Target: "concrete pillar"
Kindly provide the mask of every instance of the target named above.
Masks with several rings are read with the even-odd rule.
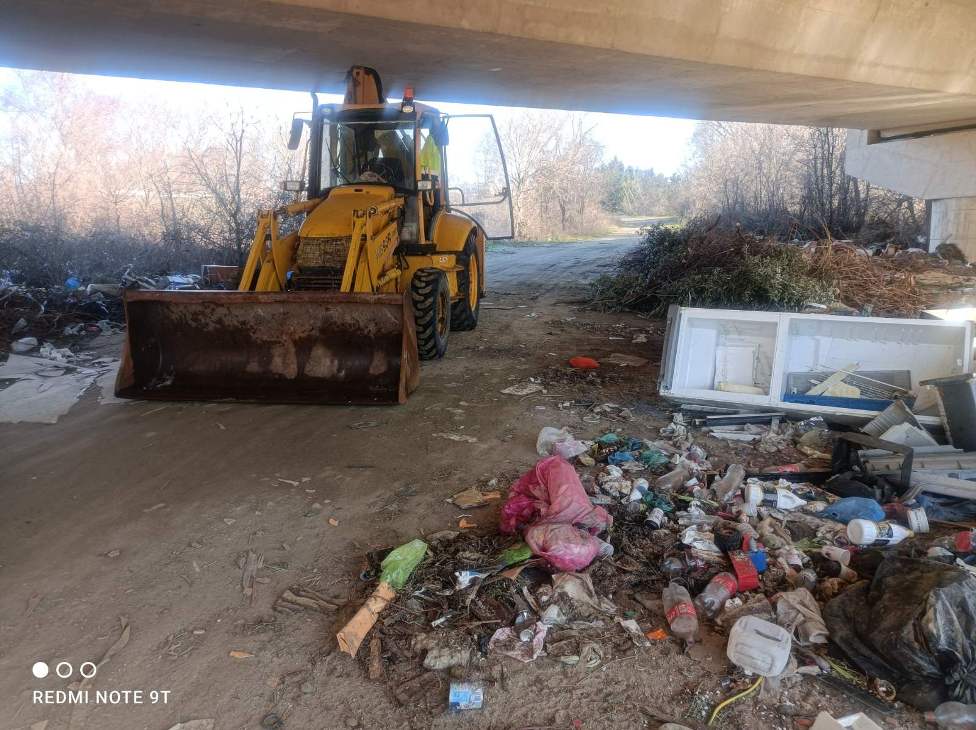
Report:
[[[954,198],[936,199],[931,201],[929,244],[930,251],[934,251],[939,244],[952,243],[959,247],[969,262],[976,261],[976,197],[960,197]]]

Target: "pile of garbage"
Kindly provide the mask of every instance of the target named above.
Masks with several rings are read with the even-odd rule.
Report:
[[[42,350],[46,347],[53,348],[64,339],[115,333],[122,330],[124,319],[122,294],[125,289],[171,290],[200,289],[204,284],[202,276],[194,274],[170,274],[152,277],[135,275],[126,270],[118,283],[85,283],[73,276],[66,279],[61,286],[47,287],[34,287],[16,283],[10,272],[0,272],[0,353],[7,351],[17,354],[33,353],[48,357]],[[236,269],[236,267],[204,267],[208,269]]]
[[[21,354],[35,350],[40,347],[45,339],[57,340],[61,338],[117,331],[124,318],[118,288],[113,292],[93,287],[64,287],[41,288],[21,286],[7,281],[5,286],[0,286],[0,352],[6,350]]]
[[[716,470],[686,419],[678,416],[652,440],[609,430],[590,440],[576,438],[568,429],[543,428],[536,443],[541,459],[511,486],[500,508],[498,530],[486,535],[464,528],[467,523],[370,556],[364,578],[376,586],[359,612],[336,636],[341,649],[356,657],[362,645],[369,677],[386,679],[400,705],[460,710],[480,707],[499,678],[502,657],[593,670],[619,658],[669,641],[688,648],[708,634],[724,637],[734,693],[699,719],[712,726],[733,703],[753,695],[768,703],[781,688],[812,679],[857,698],[868,709],[912,705],[947,727],[970,727],[951,718],[973,718],[976,700],[976,529],[930,521],[921,493],[895,494],[892,483],[853,468],[817,486],[796,469],[777,475],[748,473],[740,463]],[[775,429],[778,438],[804,442],[815,462],[841,438],[814,421]],[[463,492],[465,506],[487,505],[500,495],[470,489]],[[813,728],[847,727],[828,717],[818,717]],[[856,727],[878,727],[863,715]],[[444,693],[444,672],[453,680]]]

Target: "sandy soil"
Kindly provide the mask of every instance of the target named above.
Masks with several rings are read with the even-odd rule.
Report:
[[[613,401],[633,407],[637,416],[627,431],[650,437],[667,413],[653,395],[663,324],[658,321],[579,310],[586,281],[606,269],[634,241],[624,238],[573,244],[493,248],[489,258],[489,292],[477,331],[453,335],[447,359],[423,366],[421,387],[406,406],[369,408],[139,402],[98,406],[92,393],[56,425],[0,425],[0,728],[20,728],[45,719],[52,728],[163,729],[190,719],[215,718],[215,728],[260,728],[262,718],[274,711],[288,728],[384,727],[481,728],[657,727],[644,710],[682,717],[692,705],[709,706],[728,692],[724,642],[719,638],[686,655],[672,640],[587,672],[541,660],[531,665],[499,662],[482,711],[459,715],[397,705],[385,683],[368,681],[363,665],[336,650],[333,615],[310,612],[281,616],[270,608],[283,589],[300,582],[339,600],[357,601],[363,587],[358,578],[366,552],[456,525],[460,511],[444,499],[459,490],[497,478],[502,487],[535,462],[535,435],[543,425],[568,425],[585,438],[614,423],[593,421],[586,403]],[[793,715],[809,716],[826,707],[838,714],[862,709],[853,699],[824,694],[809,679],[762,704],[750,698],[728,713],[720,727],[795,728]],[[169,690],[167,703],[66,705],[35,705],[32,690],[67,688],[83,661],[98,661],[120,635],[120,616],[132,627],[129,641],[97,673],[88,690]],[[606,356],[613,351],[650,357],[649,367],[605,369],[596,381],[562,376],[570,355]],[[249,549],[265,555],[252,602],[242,597],[240,559]],[[549,378],[549,393],[520,397],[499,394],[507,386],[536,374]],[[37,661],[72,663],[72,679],[34,679],[30,667]],[[492,531],[495,517],[489,507],[470,518]],[[448,440],[443,432],[474,437],[475,443]],[[663,618],[647,615],[646,622],[663,627]],[[633,344],[635,334],[647,334],[646,343]],[[909,727],[904,716],[888,727]]]

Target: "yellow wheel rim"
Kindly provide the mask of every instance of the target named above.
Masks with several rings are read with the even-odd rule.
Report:
[[[469,308],[473,311],[477,308],[479,297],[479,291],[480,287],[478,262],[476,256],[472,255],[469,259],[468,268],[468,284],[469,290],[468,294],[469,302]]]

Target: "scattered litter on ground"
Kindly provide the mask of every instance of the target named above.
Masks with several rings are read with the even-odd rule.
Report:
[[[476,443],[478,439],[472,436],[461,434],[440,432],[431,434],[432,436],[458,442],[471,443]]]
[[[340,648],[355,656],[360,643],[369,642],[365,673],[389,684],[402,702],[446,709],[454,705],[418,678],[447,671],[454,680],[491,688],[497,662],[576,667],[583,672],[671,642],[694,647],[704,672],[729,675],[725,693],[703,697],[697,717],[719,723],[741,709],[770,703],[785,688],[817,678],[816,692],[843,687],[890,713],[902,701],[929,710],[948,697],[971,702],[976,654],[972,633],[945,627],[976,627],[976,576],[967,570],[976,560],[976,531],[930,525],[917,488],[897,481],[901,465],[891,465],[883,478],[862,468],[863,459],[903,458],[914,449],[922,465],[943,447],[887,444],[902,451],[884,452],[867,433],[832,431],[820,418],[797,422],[778,412],[730,416],[721,428],[754,428],[760,438],[755,444],[734,444],[777,465],[778,473],[761,473],[732,462],[720,470],[703,446],[717,423],[679,415],[651,439],[629,435],[627,423],[582,434],[579,427],[543,427],[536,442],[539,461],[501,494],[472,487],[454,494],[449,501],[464,510],[482,507],[504,494],[495,531],[460,514],[458,529],[429,534],[395,588],[381,580],[340,639]],[[376,577],[393,553],[370,553],[367,575]],[[911,684],[922,679],[942,692],[924,698]],[[918,625],[928,605],[946,619]],[[913,426],[911,409],[903,405],[893,420]],[[909,567],[912,561],[929,566],[924,574]],[[778,462],[784,451],[796,462]]]
[[[274,611],[282,613],[292,613],[307,610],[311,610],[326,613],[334,611],[340,607],[341,603],[332,599],[328,599],[317,592],[301,584],[296,584],[283,591],[272,607]]]
[[[583,356],[574,356],[568,360],[570,367],[575,369],[584,370],[599,369],[599,362],[591,357]]]
[[[475,487],[472,487],[455,494],[448,500],[460,509],[465,510],[487,505],[493,501],[501,499],[501,493],[495,490],[484,492]]]
[[[537,392],[546,393],[546,388],[540,383],[527,381],[504,388],[500,392],[503,394],[521,396],[529,395]]]
[[[601,361],[621,366],[642,367],[648,364],[649,359],[637,356],[619,353],[613,353]]]

